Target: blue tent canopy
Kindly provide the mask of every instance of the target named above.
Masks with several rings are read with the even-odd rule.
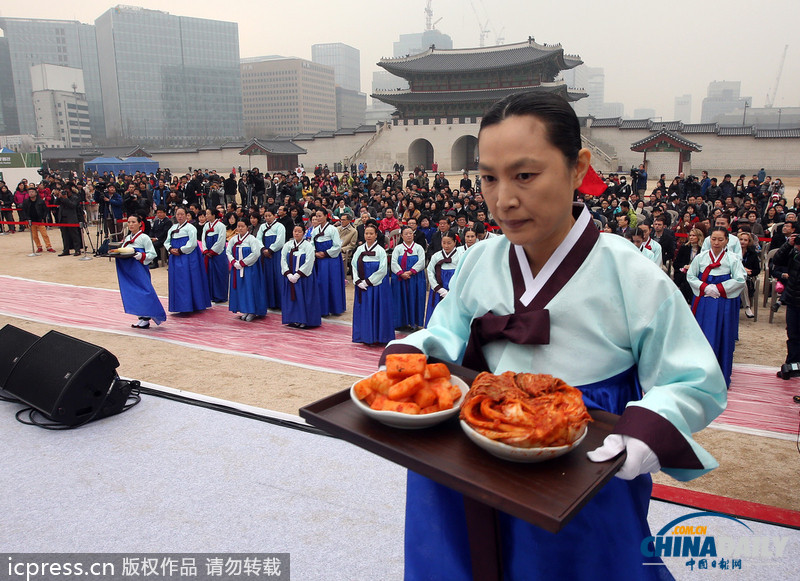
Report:
[[[0,149],[0,153],[4,154],[11,153],[15,153],[14,151],[8,148],[4,147],[3,147],[1,148]]]
[[[159,163],[149,158],[143,157],[129,157],[122,162],[125,166],[124,170],[128,174],[132,174],[138,171],[148,174],[156,172],[159,168]]]
[[[90,161],[84,163],[84,168],[88,170],[95,171],[102,175],[105,172],[112,172],[116,175],[120,170],[124,164],[122,160],[116,157],[97,157]]]

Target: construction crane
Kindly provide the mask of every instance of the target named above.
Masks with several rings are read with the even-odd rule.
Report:
[[[480,32],[479,41],[479,46],[484,48],[486,38],[490,31],[488,17],[485,22],[486,23],[482,23],[474,4],[471,0],[470,0],[470,4],[478,22]]]
[[[774,105],[777,93],[778,88],[781,78],[786,56],[788,49],[788,44],[786,44],[783,53],[778,70],[777,77],[774,85],[771,92],[767,94],[765,105],[766,108],[770,108]]]
[[[436,26],[442,19],[441,17],[434,22],[433,19],[432,0],[427,0],[425,9],[426,19],[426,26],[425,30],[434,30]]]

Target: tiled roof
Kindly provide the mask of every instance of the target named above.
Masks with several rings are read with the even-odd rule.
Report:
[[[693,142],[674,132],[662,129],[658,132],[631,144],[631,150],[638,151],[644,150],[648,144],[656,144],[662,141],[671,141],[682,149],[688,149],[692,151],[699,151],[703,148],[698,144]]]
[[[424,52],[411,56],[395,58],[384,58],[377,64],[390,72],[403,76],[402,73],[482,71],[532,64],[538,61],[554,58],[560,69],[570,69],[583,63],[578,56],[565,55],[560,45],[539,45],[530,37],[527,42],[492,47],[450,50],[431,48]]]
[[[296,154],[304,154],[308,151],[287,140],[261,140],[254,137],[239,153],[246,156],[248,150],[251,150],[252,154],[258,152],[289,155]]]
[[[373,133],[377,132],[377,129],[375,125],[361,125],[355,129],[355,133]]]
[[[717,123],[700,123],[698,124],[683,124],[682,133],[687,134],[717,133],[718,127]]]
[[[800,128],[794,128],[792,129],[775,129],[757,130],[755,133],[755,138],[759,139],[768,138],[800,138]]]
[[[754,130],[753,126],[730,126],[726,127],[719,127],[717,134],[720,136],[750,136],[754,134]]]
[[[569,91],[564,83],[545,83],[536,86],[509,88],[456,91],[440,91],[434,92],[410,91],[378,92],[371,95],[372,97],[393,105],[406,104],[438,103],[495,101],[512,94],[528,92],[553,93],[559,94],[568,100],[575,101],[589,95],[576,91]]]
[[[151,153],[140,146],[129,146],[104,147],[62,148],[46,148],[41,151],[42,159],[45,160],[51,159],[82,158],[89,160],[99,157],[119,157],[123,158],[132,157],[151,157]]]
[[[669,131],[676,131],[681,132],[683,125],[681,121],[657,122],[651,121],[648,128],[652,131],[660,131],[661,129],[665,129]]]
[[[621,122],[621,117],[615,117],[613,118],[603,118],[595,119],[592,123],[592,127],[618,127]]]
[[[622,120],[619,125],[619,129],[648,129],[650,121],[649,119],[636,119],[634,120]]]

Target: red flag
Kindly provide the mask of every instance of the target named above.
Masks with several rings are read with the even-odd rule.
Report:
[[[596,173],[592,166],[590,166],[581,184],[577,190],[584,194],[594,196],[599,196],[603,194],[607,188],[606,184],[603,181]]]

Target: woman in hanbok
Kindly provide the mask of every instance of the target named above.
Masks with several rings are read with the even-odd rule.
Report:
[[[392,297],[392,292],[388,275],[386,251],[377,243],[378,229],[374,224],[368,224],[364,229],[365,243],[356,248],[351,263],[355,288],[354,299],[352,332],[353,342],[366,344],[387,343],[395,339]]]
[[[151,240],[144,232],[144,226],[140,217],[136,214],[132,214],[127,221],[129,233],[123,241],[122,247],[132,247],[136,253],[130,257],[116,258],[116,267],[123,306],[126,313],[138,316],[138,321],[130,326],[135,328],[146,329],[150,327],[150,319],[159,325],[166,320],[166,313],[153,287],[150,274],[149,265],[156,257],[156,252]]]
[[[206,212],[206,221],[203,228],[202,241],[202,252],[204,259],[204,265],[209,285],[209,292],[212,302],[224,302],[228,300],[229,261],[225,255],[226,241],[226,227],[220,218],[222,213],[208,208]]]
[[[469,227],[464,233],[464,248],[465,252],[475,245],[478,241],[477,233],[475,228]]]
[[[409,327],[413,329],[421,328],[425,321],[425,294],[426,290],[425,269],[425,250],[421,245],[414,242],[414,230],[409,227],[404,227],[402,231],[402,242],[392,251],[391,264],[392,275],[391,279],[392,301],[394,316],[394,329]]]
[[[725,227],[716,226],[710,231],[710,251],[703,251],[694,258],[687,272],[687,280],[695,294],[692,309],[719,362],[727,386],[730,386],[734,349],[738,331],[740,300],[739,295],[745,287],[746,274],[740,258],[728,249],[729,233]]]
[[[188,313],[206,309],[211,307],[208,282],[203,262],[203,258],[197,242],[197,230],[188,220],[187,210],[178,207],[175,212],[176,223],[169,230],[164,245],[170,254],[168,271],[169,293],[169,311],[175,313]]]
[[[284,226],[278,220],[272,209],[267,209],[264,214],[265,221],[261,226],[256,236],[263,246],[261,253],[261,262],[262,274],[264,278],[263,285],[266,295],[267,307],[273,309],[280,309],[283,280],[281,268],[281,250],[285,243],[286,234]]]
[[[643,556],[642,541],[651,536],[646,516],[653,483],[649,474],[660,469],[681,480],[692,479],[716,467],[716,461],[692,439],[692,432],[701,430],[726,407],[725,383],[713,353],[675,284],[622,237],[598,233],[584,204],[571,204],[588,171],[592,154],[581,146],[580,124],[568,102],[554,94],[523,93],[510,96],[493,105],[482,118],[478,144],[482,194],[504,235],[479,243],[461,258],[448,295],[438,306],[426,328],[388,345],[383,354],[415,352],[498,374],[507,371],[551,374],[580,389],[588,407],[623,415],[610,436],[589,456],[591,461],[608,461],[624,450],[628,452],[621,468],[556,535],[503,512],[497,513],[503,574],[505,579],[661,579],[667,571],[658,557]],[[473,579],[463,495],[415,473],[408,472],[404,579]]]
[[[341,255],[341,242],[337,228],[329,223],[327,212],[318,209],[315,214],[317,219],[317,224],[314,228],[311,236],[315,249],[315,272],[317,281],[320,304],[320,309],[322,316],[339,315],[346,310],[344,266]]]
[[[427,276],[430,288],[426,314],[425,325],[427,326],[438,303],[447,296],[450,286],[450,282],[455,273],[460,259],[464,251],[463,247],[456,246],[456,242],[452,233],[448,232],[441,235],[442,249],[432,255],[427,267]]]
[[[315,262],[314,244],[304,238],[305,231],[303,227],[298,225],[293,228],[293,238],[284,245],[281,254],[281,271],[284,278],[281,302],[282,323],[292,327],[301,328],[321,326],[320,304],[314,266]]]
[[[228,242],[226,255],[230,266],[230,289],[229,310],[234,313],[241,313],[240,319],[250,322],[256,318],[265,316],[267,311],[266,296],[263,286],[263,276],[259,259],[261,255],[262,245],[258,238],[248,232],[248,222],[243,217],[237,224],[237,234]]]

